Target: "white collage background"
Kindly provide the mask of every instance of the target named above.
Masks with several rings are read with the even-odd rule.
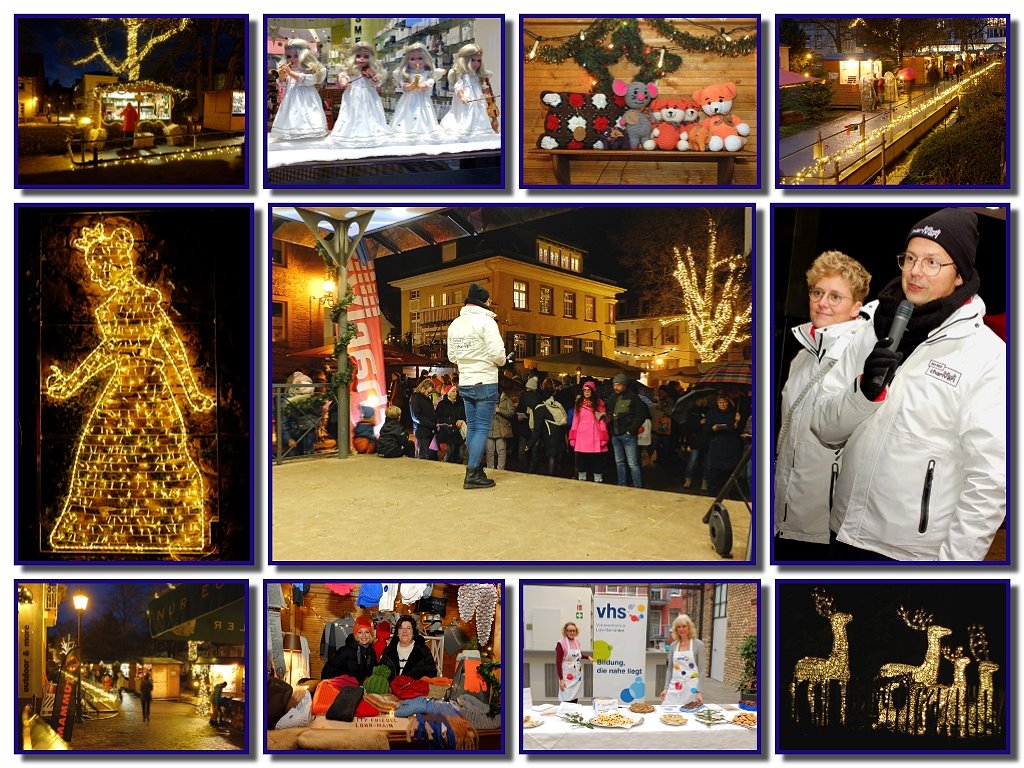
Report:
[[[1,617],[14,616],[13,579],[196,579],[247,578],[250,582],[250,757],[238,759],[265,765],[282,759],[262,754],[262,579],[306,581],[351,579],[468,580],[506,580],[504,675],[507,756],[449,756],[442,759],[468,765],[510,761],[519,766],[537,759],[519,754],[519,617],[518,584],[520,579],[570,579],[584,582],[630,580],[652,581],[761,579],[762,665],[761,756],[723,756],[715,765],[795,762],[775,754],[774,586],[775,579],[918,579],[1009,578],[1013,587],[1011,603],[1014,614],[1018,608],[1019,550],[1013,534],[1008,547],[1013,568],[779,568],[768,564],[770,445],[768,417],[770,406],[770,203],[884,203],[1011,203],[1011,257],[1015,263],[1019,252],[1019,173],[1016,163],[1022,129],[1011,123],[1010,190],[903,191],[899,189],[786,193],[775,189],[775,14],[928,14],[1012,15],[1008,46],[1011,70],[1011,120],[1019,115],[1022,78],[1016,44],[1021,23],[1007,3],[981,8],[907,0],[898,4],[867,0],[848,7],[825,9],[817,2],[794,0],[782,7],[755,0],[690,10],[697,14],[761,15],[760,76],[761,190],[572,191],[533,193],[518,189],[519,138],[519,17],[552,14],[569,17],[622,14],[624,7],[604,1],[580,8],[537,2],[483,4],[460,1],[427,7],[402,2],[366,8],[367,14],[394,16],[505,14],[505,35],[503,119],[507,191],[375,191],[315,190],[272,192],[263,189],[262,37],[264,16],[354,16],[352,9],[317,1],[288,6],[261,0],[246,4],[230,0],[214,3],[184,2],[165,7],[111,0],[88,9],[76,3],[47,1],[14,8],[3,19],[2,40],[10,41],[7,60],[15,70],[13,12],[63,15],[208,14],[249,14],[250,51],[249,72],[250,191],[205,192],[144,190],[32,191],[14,190],[14,73],[9,70],[2,87],[7,152],[3,153],[2,183],[8,190],[1,215],[12,254],[14,202],[118,204],[227,202],[255,204],[256,310],[256,478],[257,483],[255,568],[128,568],[124,567],[14,568],[12,536],[0,536],[9,580],[2,590]],[[375,568],[279,568],[267,565],[268,510],[267,427],[263,393],[270,374],[267,356],[268,204],[327,203],[334,205],[430,205],[526,202],[552,204],[674,202],[703,203],[713,200],[756,204],[757,506],[757,566],[666,567],[650,566],[623,568],[493,566],[486,569],[394,567],[386,562]],[[14,291],[10,256],[0,279],[5,318],[3,363],[7,408],[0,409],[0,484],[6,491],[5,520],[13,521],[14,453],[17,443],[13,413]],[[0,694],[2,754],[12,755],[16,732],[12,688]],[[404,764],[441,755],[361,756],[345,757],[350,765]],[[223,766],[224,756],[157,756],[166,765]],[[847,756],[846,765],[891,766],[903,756]],[[1016,735],[1021,723],[1016,682],[1011,687],[1009,731]],[[11,622],[1,621],[2,657],[12,661],[14,641]],[[706,756],[681,754],[640,756],[643,761],[667,764]],[[584,765],[600,756],[559,754],[558,761]],[[1012,452],[1011,478],[1020,477],[1020,456]],[[678,10],[663,6],[640,10],[666,16]],[[1012,295],[1019,295],[1019,270],[1014,269]],[[67,761],[69,754],[43,758],[43,762]],[[1013,339],[1020,324],[1011,309]]]

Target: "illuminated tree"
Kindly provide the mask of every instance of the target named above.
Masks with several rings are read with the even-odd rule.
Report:
[[[673,247],[676,264],[674,275],[682,289],[682,303],[686,317],[690,339],[701,360],[706,363],[716,362],[732,347],[749,339],[752,309],[750,284],[746,276],[750,260],[739,252],[719,257],[718,226],[713,216],[707,215],[708,234],[706,252],[695,256],[693,246],[687,246],[683,252],[677,247]]]
[[[124,27],[126,36],[125,53],[124,58],[118,61],[112,58],[105,47],[105,35],[97,32],[92,39],[95,50],[88,55],[73,62],[77,66],[98,59],[102,60],[114,75],[123,76],[130,82],[139,80],[142,62],[152,51],[155,47],[181,32],[190,24],[190,18],[123,18],[116,21]],[[96,19],[100,22],[111,21],[108,19]]]
[[[159,290],[140,282],[134,272],[134,236],[122,226],[107,235],[103,224],[84,228],[73,246],[82,251],[91,278],[108,296],[94,311],[101,341],[70,374],[53,365],[44,392],[56,401],[72,398],[92,380],[105,377],[100,394],[84,422],[75,448],[68,491],[60,514],[48,538],[56,551],[149,552],[177,555],[202,552],[209,547],[212,516],[207,509],[207,494],[200,471],[191,454],[184,411],[206,412],[214,408],[214,398],[200,390],[183,343],[163,308],[164,298]]]

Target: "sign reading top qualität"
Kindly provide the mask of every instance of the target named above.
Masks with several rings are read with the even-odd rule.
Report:
[[[644,676],[646,661],[646,642],[647,606],[645,598],[633,596],[605,595],[595,594],[594,599],[594,642],[594,670],[593,691],[594,697],[615,697],[625,704],[644,699],[646,691]]]

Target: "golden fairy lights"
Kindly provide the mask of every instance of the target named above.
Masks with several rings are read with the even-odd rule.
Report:
[[[862,155],[886,134],[892,131],[894,122],[909,120],[913,123],[913,118],[930,113],[950,95],[959,93],[963,87],[975,81],[998,64],[994,62],[969,75],[963,77],[961,81],[947,90],[931,98],[922,100],[911,108],[900,111],[898,118],[891,121],[885,121],[883,125],[868,132],[859,140],[833,153],[823,154],[815,160],[812,165],[804,167],[791,176],[780,180],[779,184],[798,185],[808,183],[819,183],[826,174],[826,170],[830,165],[836,168],[841,167],[842,161]]]
[[[746,266],[744,257],[737,255],[718,257],[717,226],[709,215],[708,220],[709,237],[706,258],[696,258],[691,247],[687,246],[684,256],[677,246],[673,248],[676,260],[674,275],[682,288],[682,299],[687,317],[690,340],[702,361],[708,363],[715,362],[733,346],[749,339],[752,304],[748,293],[750,284],[738,277],[739,271]]]
[[[191,454],[183,409],[208,413],[216,401],[199,387],[182,340],[163,309],[164,295],[157,289],[140,282],[134,274],[133,235],[124,227],[116,227],[108,236],[102,223],[84,229],[73,245],[83,253],[92,281],[109,294],[94,312],[101,341],[70,374],[53,364],[43,392],[56,401],[74,397],[92,380],[105,376],[102,390],[82,426],[74,452],[67,495],[58,518],[48,536],[52,549],[64,552],[122,552],[182,555],[205,552],[210,546],[210,515],[202,475]]]
[[[846,625],[854,619],[851,614],[835,611],[833,607],[833,598],[820,588],[815,588],[812,592],[817,613],[830,622],[833,636],[832,652],[827,658],[815,657],[803,657],[797,661],[790,686],[791,714],[796,719],[796,689],[801,682],[807,682],[807,698],[812,722],[822,725],[828,725],[831,696],[831,684],[834,680],[838,685],[840,696],[839,722],[845,724],[847,684],[850,678],[849,653]]]
[[[191,18],[124,18],[117,20],[123,26],[125,34],[125,57],[118,61],[113,58],[104,46],[107,34],[93,36],[94,50],[88,55],[73,62],[75,66],[88,63],[97,58],[104,62],[113,74],[125,76],[129,82],[138,80],[143,60],[150,54],[155,47],[181,32],[191,23]],[[95,21],[108,21],[105,19],[98,19]]]

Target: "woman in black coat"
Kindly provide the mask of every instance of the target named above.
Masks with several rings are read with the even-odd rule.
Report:
[[[414,431],[417,447],[417,458],[430,459],[429,447],[436,429],[437,423],[433,402],[431,396],[434,390],[433,384],[429,378],[423,380],[416,388],[410,398],[410,408],[414,426]]]
[[[345,644],[331,655],[321,671],[321,679],[329,679],[343,675],[349,675],[361,683],[371,674],[373,669],[378,663],[377,655],[373,647],[373,630],[371,621],[363,615],[355,620],[352,634],[346,639]]]
[[[423,677],[436,677],[438,673],[436,662],[419,630],[415,619],[407,614],[398,619],[394,635],[382,654],[381,663],[387,665],[391,671],[390,680],[399,675],[404,675],[418,680]]]
[[[448,448],[444,461],[454,463],[461,463],[460,459],[461,449],[465,443],[460,430],[466,419],[465,404],[463,399],[459,396],[457,387],[453,384],[437,404],[435,411],[438,433],[438,442],[447,444]]]

